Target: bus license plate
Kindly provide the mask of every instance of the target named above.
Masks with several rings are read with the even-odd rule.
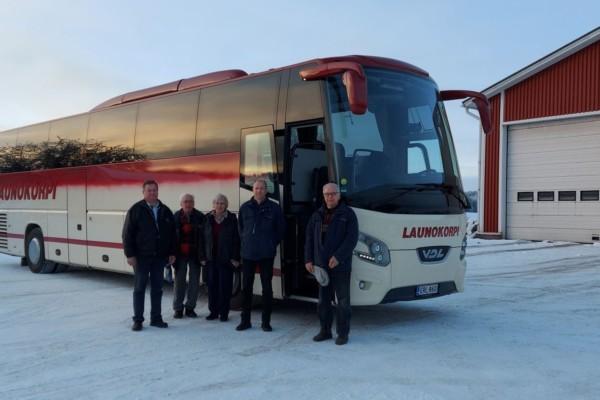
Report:
[[[437,294],[439,289],[439,285],[437,284],[431,284],[429,285],[423,285],[417,286],[416,291],[416,296],[422,296],[426,295]]]

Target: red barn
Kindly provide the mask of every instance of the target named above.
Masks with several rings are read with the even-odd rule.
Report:
[[[479,229],[481,236],[537,240],[560,240],[582,242],[599,241],[600,231],[600,31],[599,27],[482,91],[490,100],[492,112],[492,133],[481,136],[480,157],[480,222]],[[466,100],[465,105],[468,109],[475,106]]]

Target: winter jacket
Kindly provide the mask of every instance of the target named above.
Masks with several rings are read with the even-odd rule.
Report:
[[[271,258],[275,257],[277,246],[283,238],[285,226],[283,215],[280,206],[271,200],[267,199],[260,204],[253,198],[240,206],[239,217],[239,228],[241,239],[241,255],[243,259],[256,260]]]
[[[213,227],[212,225],[215,220],[213,213],[206,214],[206,221],[203,226],[201,238],[201,250],[199,254],[199,261],[217,261],[220,263],[229,264],[231,260],[240,261],[240,239],[238,229],[238,222],[235,214],[228,212],[227,216],[221,223],[221,229],[219,233],[217,254],[215,259],[213,252]]]
[[[125,220],[122,232],[122,237],[124,250],[126,257],[157,258],[164,258],[176,254],[176,238],[174,218],[170,209],[165,205],[159,201],[158,216],[156,224],[152,211],[144,199],[133,205],[128,211]]]
[[[305,261],[322,267],[332,273],[351,272],[351,264],[353,252],[358,240],[358,225],[357,218],[353,210],[341,202],[335,210],[325,235],[324,241],[321,240],[321,227],[325,214],[325,210],[324,206],[314,212],[310,219],[306,229],[305,254]],[[334,255],[340,264],[333,269],[328,268],[329,260]]]
[[[194,208],[190,215],[190,222],[192,226],[192,230],[190,240],[190,248],[188,257],[191,259],[197,259],[198,257],[199,244],[201,247],[201,242],[199,242],[204,223],[206,219],[202,213]],[[177,252],[176,255],[178,257],[182,256],[180,249],[180,243],[182,235],[181,228],[182,230],[181,217],[184,212],[182,208],[174,214],[174,218],[176,233]]]

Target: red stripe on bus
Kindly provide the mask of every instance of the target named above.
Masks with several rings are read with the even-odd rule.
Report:
[[[56,198],[56,188],[65,186],[114,187],[134,185],[141,185],[145,180],[154,179],[160,184],[179,184],[239,180],[239,152],[221,154],[194,156],[170,159],[109,164],[9,173],[0,174],[0,200],[31,200]]]
[[[43,237],[48,242],[60,243],[64,243],[72,245],[82,245],[86,246],[108,248],[123,249],[122,243],[111,242],[97,241],[92,241],[76,239],[72,239],[53,237]]]
[[[123,249],[122,243],[112,242],[80,240],[81,239],[70,239],[66,238],[45,236],[44,241],[52,243],[58,243],[96,247]],[[0,237],[4,237],[16,239],[24,239],[25,235],[21,234],[9,233],[0,233]]]
[[[111,242],[95,241],[91,241],[76,239],[71,239],[56,237],[43,237],[46,242],[56,243],[60,243],[78,245],[83,245],[93,247],[110,248],[119,249],[123,249],[122,243]],[[9,233],[0,233],[0,237],[5,237],[19,239],[24,239],[25,235],[21,234]],[[278,277],[282,276],[281,270],[274,268],[273,271],[273,276]],[[259,273],[258,267],[255,273]]]

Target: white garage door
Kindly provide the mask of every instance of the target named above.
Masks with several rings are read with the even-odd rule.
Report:
[[[593,238],[600,234],[600,117],[582,119],[574,119],[542,123],[511,126],[508,131],[507,142],[507,211],[506,229],[508,239],[557,240],[587,242],[598,240]]]

